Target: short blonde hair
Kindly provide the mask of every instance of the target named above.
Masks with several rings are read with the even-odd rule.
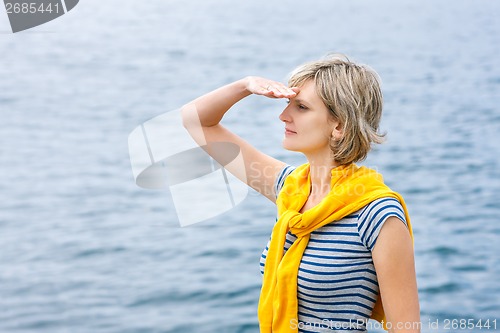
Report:
[[[299,87],[309,80],[314,80],[316,91],[327,107],[334,119],[340,122],[344,133],[340,140],[331,140],[331,147],[333,154],[333,158],[338,164],[345,165],[364,160],[371,148],[371,143],[382,143],[385,135],[378,132],[382,111],[383,101],[380,84],[380,78],[374,70],[365,65],[359,65],[352,62],[343,54],[332,54],[320,60],[301,65],[292,72],[288,83],[289,87]]]

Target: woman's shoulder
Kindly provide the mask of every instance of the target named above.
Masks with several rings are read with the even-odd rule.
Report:
[[[360,221],[368,220],[372,220],[378,217],[380,218],[385,216],[389,214],[394,214],[398,216],[406,225],[405,219],[405,215],[404,210],[400,202],[396,198],[392,197],[382,197],[371,202],[364,207],[358,212],[357,216]]]
[[[374,246],[377,238],[385,222],[390,217],[396,217],[404,223],[408,227],[403,207],[397,199],[392,197],[383,197],[373,201],[360,210],[356,215],[359,235],[362,242],[370,251]]]

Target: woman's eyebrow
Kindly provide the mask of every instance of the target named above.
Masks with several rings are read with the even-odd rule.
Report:
[[[305,104],[309,105],[310,103],[302,99],[298,98],[294,98],[294,101],[299,102],[297,103]]]

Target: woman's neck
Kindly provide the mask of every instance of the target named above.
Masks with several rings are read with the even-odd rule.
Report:
[[[310,166],[310,174],[311,186],[310,195],[314,198],[323,197],[330,192],[331,178],[331,170],[339,166],[331,157],[326,158],[318,158],[310,159],[308,158]]]

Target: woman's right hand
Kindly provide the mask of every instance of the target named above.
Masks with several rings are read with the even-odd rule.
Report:
[[[253,76],[249,76],[245,78],[246,88],[249,92],[253,94],[265,96],[271,98],[293,98],[298,94],[300,90],[298,87],[294,87],[290,88],[284,85],[283,83],[275,81],[260,77]]]

